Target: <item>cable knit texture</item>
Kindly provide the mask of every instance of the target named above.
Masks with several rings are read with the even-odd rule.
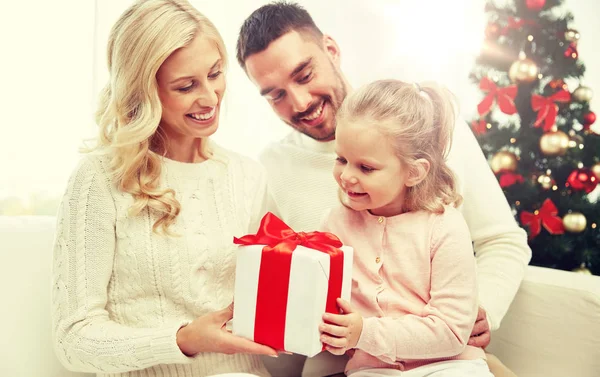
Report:
[[[215,158],[199,163],[190,164],[163,159],[161,185],[174,189],[181,204],[181,212],[171,229],[180,236],[174,237],[162,236],[151,232],[158,215],[148,208],[133,218],[127,212],[133,202],[132,196],[117,190],[108,169],[107,156],[89,155],[84,157],[70,178],[59,212],[54,253],[53,280],[53,325],[56,352],[63,365],[72,370],[95,373],[99,376],[130,377],[198,377],[229,372],[245,372],[265,376],[269,375],[258,356],[204,353],[192,358],[185,357],[176,344],[176,333],[180,327],[198,317],[227,307],[233,300],[235,265],[235,249],[231,237],[255,231],[266,208],[266,174],[258,163],[216,146]]]
[[[448,163],[457,177],[459,192],[464,196],[464,203],[459,209],[467,222],[476,255],[479,292],[479,305],[486,310],[491,329],[497,329],[516,293],[525,273],[525,269],[531,258],[531,251],[527,244],[526,232],[518,226],[514,219],[509,206],[476,140],[464,121],[457,120]],[[308,231],[317,230],[326,209],[338,206],[337,185],[331,174],[335,159],[334,142],[318,142],[294,130],[290,135],[280,142],[271,144],[260,157],[269,175],[269,182],[278,215],[296,231]]]

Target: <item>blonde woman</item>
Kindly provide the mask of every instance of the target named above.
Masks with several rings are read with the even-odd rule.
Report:
[[[342,206],[331,211],[323,227],[337,234],[343,242],[356,250],[353,269],[352,304],[338,298],[338,304],[344,313],[339,315],[326,313],[321,324],[322,340],[329,352],[340,356],[350,350],[351,355],[345,371],[348,376],[357,377],[401,376],[412,377],[493,377],[486,363],[484,349],[467,344],[477,315],[476,265],[468,227],[457,207],[461,202],[454,175],[446,163],[446,158],[451,142],[455,116],[451,92],[431,84],[424,85],[410,84],[395,80],[382,80],[366,85],[347,96],[336,116],[335,149],[337,156],[333,174],[339,186]]]
[[[184,0],[149,0],[136,2],[124,12],[112,29],[108,45],[109,82],[103,91],[97,117],[100,133],[96,148],[84,157],[71,176],[58,216],[53,275],[53,325],[56,353],[66,368],[106,376],[204,376],[230,372],[243,372],[269,376],[258,354],[277,356],[274,350],[232,335],[225,328],[225,323],[231,318],[235,262],[232,236],[254,231],[265,208],[265,174],[257,164],[208,141],[217,128],[225,86],[226,53],[222,39],[212,23]]]

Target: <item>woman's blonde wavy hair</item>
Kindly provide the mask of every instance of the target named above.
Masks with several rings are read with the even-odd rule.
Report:
[[[111,158],[110,166],[119,190],[132,194],[134,201],[129,213],[135,217],[147,208],[157,214],[158,219],[153,226],[153,231],[171,234],[168,229],[180,212],[180,205],[172,189],[160,189],[161,158],[166,152],[168,141],[159,127],[162,115],[162,107],[158,92],[156,75],[163,62],[175,51],[188,45],[196,36],[201,35],[214,41],[225,63],[227,59],[225,45],[214,24],[185,0],[141,0],[136,2],[125,11],[111,29],[107,51],[109,81],[100,94],[100,103],[95,117],[100,130],[95,147],[90,150],[109,154]],[[206,141],[201,144],[201,155],[207,158],[211,155]]]
[[[430,169],[423,181],[412,187],[408,187],[403,209],[407,211],[424,210],[437,213],[443,213],[445,205],[459,206],[463,198],[458,194],[454,175],[445,161],[451,145],[455,119],[455,98],[450,91],[433,83],[411,84],[396,80],[380,80],[366,85],[347,96],[337,114],[337,122],[363,122],[374,125],[390,140],[400,161],[409,169],[416,168],[415,163],[416,159],[426,159],[430,164]]]

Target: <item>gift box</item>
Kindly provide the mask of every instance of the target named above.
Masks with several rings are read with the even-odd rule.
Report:
[[[353,249],[344,245],[335,235],[325,232],[295,232],[281,220],[271,213],[267,213],[263,218],[257,234],[234,238],[234,244],[243,245],[238,248],[234,297],[233,333],[261,344],[267,345],[277,350],[300,354],[312,357],[323,350],[318,328],[325,312],[340,314],[336,301],[339,296],[350,302]]]

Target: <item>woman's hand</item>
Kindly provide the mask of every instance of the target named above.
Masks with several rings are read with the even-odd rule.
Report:
[[[212,352],[228,354],[242,353],[267,355],[276,357],[278,355],[275,350],[267,346],[262,345],[241,337],[234,335],[225,328],[226,323],[233,317],[233,304],[222,310],[199,317],[189,324],[179,329],[177,333],[177,343],[182,352],[188,356],[193,356],[202,352]]]
[[[319,329],[322,333],[321,340],[325,345],[326,350],[335,355],[343,355],[347,351],[356,347],[362,331],[363,324],[363,320],[361,315],[355,312],[350,303],[338,297],[337,302],[344,314],[339,315],[328,313],[323,314],[324,323],[320,325]]]

